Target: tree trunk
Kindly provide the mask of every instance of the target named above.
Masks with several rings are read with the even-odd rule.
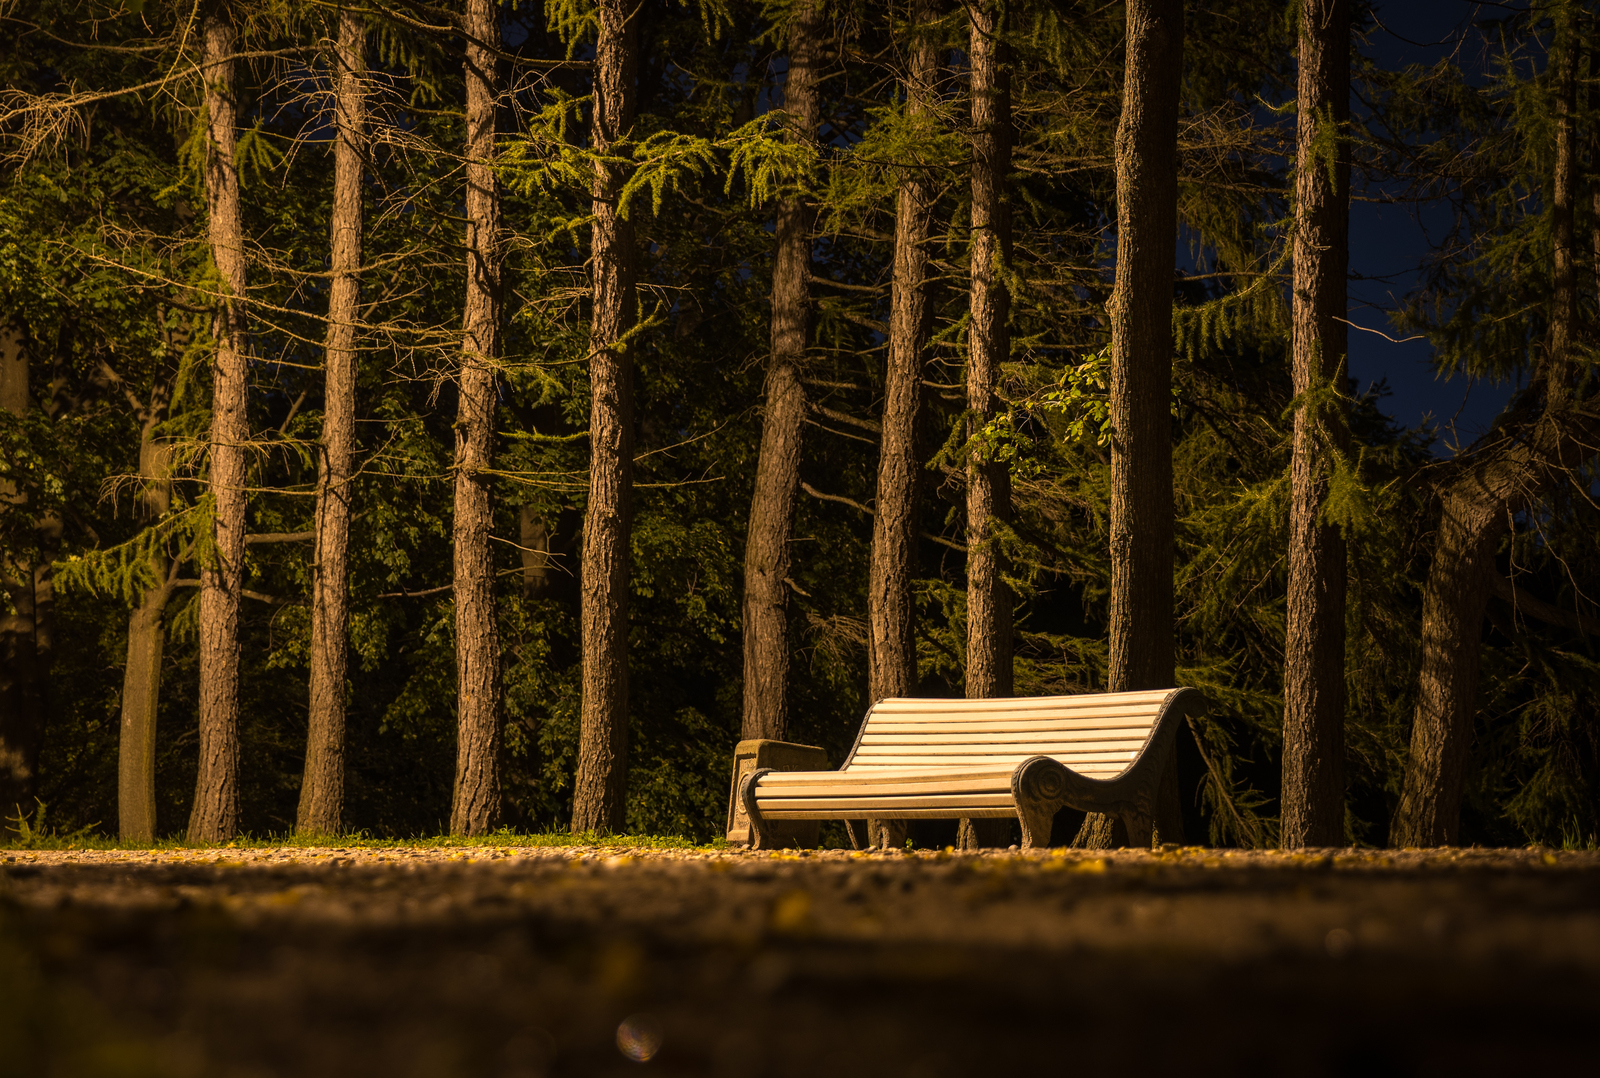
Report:
[[[1111,325],[1110,416],[1113,428],[1110,521],[1111,567],[1109,685],[1111,691],[1168,688],[1174,681],[1173,569],[1174,565],[1171,400],[1172,315],[1176,245],[1176,134],[1182,66],[1183,0],[1129,0],[1126,6],[1126,49],[1123,106],[1115,141],[1115,164],[1118,213],[1116,276],[1108,313]],[[1163,798],[1156,827],[1163,839],[1181,841],[1181,815]],[[1116,828],[1091,813],[1077,841],[1103,844]]]
[[[772,295],[771,354],[765,380],[762,434],[748,530],[745,566],[742,739],[784,739],[786,732],[789,653],[787,594],[795,501],[798,488],[806,397],[800,378],[808,337],[813,210],[805,192],[797,192],[777,204]],[[799,0],[790,10],[788,71],[784,91],[787,138],[793,142],[815,142],[820,113],[819,80],[821,17],[817,0]]]
[[[1390,844],[1397,847],[1450,845],[1458,842],[1460,813],[1477,699],[1483,617],[1491,587],[1494,559],[1511,514],[1566,480],[1592,452],[1600,426],[1589,414],[1570,416],[1571,390],[1568,380],[1576,314],[1576,243],[1572,217],[1577,187],[1577,156],[1574,150],[1575,50],[1572,8],[1565,7],[1558,22],[1554,69],[1557,139],[1551,203],[1554,288],[1547,345],[1524,395],[1543,394],[1543,414],[1534,421],[1490,433],[1495,442],[1480,451],[1443,493],[1439,531],[1424,597],[1418,694],[1400,801],[1391,825]]]
[[[1009,295],[1003,274],[1011,255],[1008,179],[1012,138],[1008,60],[1003,40],[1003,7],[992,1],[969,6],[972,134],[969,326],[966,385],[969,437],[976,438],[1001,409],[996,390],[1001,365],[1009,359]],[[967,463],[967,631],[965,691],[968,698],[1006,697],[1013,694],[1012,649],[1012,594],[1004,579],[1005,562],[998,536],[1010,514],[1009,472],[1006,463],[983,459],[974,453]],[[962,819],[958,825],[958,840],[963,849],[998,844],[1009,832],[1009,821]]]
[[[972,139],[969,356],[966,377],[969,436],[976,436],[1001,409],[995,390],[1001,366],[1009,357],[1009,297],[1002,271],[1010,258],[1010,227],[1007,185],[1011,146],[1010,88],[1003,43],[995,37],[1002,29],[999,4],[989,3],[972,6],[970,43]],[[965,684],[967,698],[1009,696],[1012,692],[1012,597],[1003,577],[1004,559],[998,544],[997,529],[1010,517],[1009,473],[1005,464],[972,458],[967,467],[967,652]]]
[[[325,399],[319,464],[310,664],[309,721],[305,766],[295,828],[303,834],[338,834],[344,826],[346,682],[348,651],[349,535],[352,512],[357,368],[356,331],[359,309],[363,231],[362,186],[362,142],[365,124],[365,97],[361,82],[364,71],[365,27],[359,15],[345,8],[339,12],[338,39],[334,52],[336,143],[330,238],[332,279],[325,346]]]
[[[1343,407],[1298,408],[1294,423],[1284,683],[1284,742],[1282,764],[1282,845],[1286,848],[1344,845],[1344,728],[1346,699],[1344,673],[1346,549],[1338,528],[1318,522],[1328,490],[1328,442],[1341,453],[1349,443]],[[1345,139],[1349,113],[1349,28],[1347,0],[1301,0],[1292,339],[1294,392],[1300,396],[1343,376],[1346,357],[1346,283],[1348,260],[1349,158]]]
[[[458,381],[458,417],[456,423],[454,521],[454,592],[458,689],[458,749],[450,827],[453,835],[479,835],[494,827],[500,808],[500,758],[503,734],[500,705],[501,680],[493,555],[489,544],[492,525],[491,478],[499,354],[502,254],[499,193],[494,172],[498,6],[490,0],[468,0],[462,28],[467,39],[465,65],[466,97],[466,286],[463,351]]]
[[[1405,772],[1401,799],[1391,829],[1391,846],[1432,846],[1453,844],[1458,837],[1459,811],[1476,702],[1483,616],[1487,603],[1494,555],[1505,528],[1505,491],[1500,484],[1485,488],[1473,476],[1457,482],[1443,500],[1439,532],[1424,597],[1422,628],[1422,659],[1409,756]]]
[[[597,161],[593,183],[591,281],[593,303],[590,342],[591,406],[590,433],[591,456],[589,497],[585,515],[581,571],[582,716],[571,831],[620,832],[624,828],[628,731],[628,607],[633,407],[631,345],[622,342],[636,319],[634,235],[630,223],[618,215],[617,203],[625,177],[620,167]],[[595,99],[591,139],[594,152],[602,154],[631,134],[634,106],[635,0],[601,0],[594,72]]]
[[[1576,138],[1578,44],[1576,4],[1567,3],[1558,8],[1552,62],[1555,72],[1556,142],[1551,204],[1553,293],[1546,361],[1546,396],[1548,408],[1561,409],[1572,399],[1572,351],[1578,315],[1577,267],[1578,263],[1574,219],[1578,185],[1579,161]]]
[[[520,558],[522,565],[523,593],[526,599],[541,599],[549,592],[551,563],[549,526],[532,505],[524,505],[519,509]]]
[[[868,594],[869,693],[871,701],[912,695],[917,682],[912,595],[918,525],[918,500],[922,462],[918,449],[922,380],[930,321],[929,244],[935,189],[927,170],[913,166],[906,171],[897,194],[891,314]],[[936,13],[932,0],[915,0],[912,7],[910,65],[904,82],[908,114],[915,118],[931,116],[936,98],[937,45],[924,28]]]
[[[205,99],[209,131],[206,177],[209,240],[223,291],[213,326],[216,343],[209,455],[209,484],[214,506],[210,551],[202,553],[199,622],[199,764],[188,834],[190,842],[218,842],[231,840],[238,829],[239,707],[239,609],[242,585],[247,504],[245,447],[249,436],[247,406],[246,272],[238,174],[235,162],[237,107],[235,92],[234,30],[227,9],[218,7],[204,18]]]
[[[142,591],[139,604],[129,615],[126,661],[122,690],[118,768],[118,834],[124,842],[152,842],[156,836],[155,753],[161,672],[165,638],[164,612],[174,590],[175,566],[163,551],[153,551],[147,566],[154,583]],[[165,392],[154,389],[141,417],[140,474],[143,487],[140,497],[144,516],[151,522],[159,521],[170,509],[169,451],[154,435],[165,408]]]
[[[31,811],[36,783],[37,762],[44,726],[44,679],[38,638],[40,626],[36,601],[37,557],[20,553],[0,566],[0,582],[15,613],[0,613],[0,814]],[[29,360],[21,329],[8,323],[0,326],[0,407],[19,418],[30,409]],[[16,491],[8,481],[0,484],[0,502],[9,506],[8,512],[20,512],[28,496],[25,491]]]
[[[140,603],[130,615],[125,669],[122,692],[118,774],[118,834],[123,842],[148,843],[156,836],[155,773],[156,724],[165,636],[164,611],[172,591],[166,572],[166,558],[152,558],[151,572],[162,572],[161,583],[143,592]]]

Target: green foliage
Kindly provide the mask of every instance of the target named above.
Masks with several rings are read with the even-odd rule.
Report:
[[[46,803],[35,798],[35,809],[26,813],[20,805],[15,806],[15,814],[7,818],[6,831],[17,838],[0,843],[7,848],[30,850],[45,849],[67,849],[82,848],[90,842],[90,835],[98,828],[98,823],[90,823],[64,834],[48,823]]]
[[[1010,190],[1014,246],[998,269],[1011,295],[1012,352],[1002,369],[1002,414],[972,435],[963,381],[970,226],[964,11],[908,27],[903,10],[829,6],[821,133],[798,132],[780,104],[791,4],[710,2],[640,8],[637,123],[602,156],[588,142],[591,85],[582,63],[597,23],[589,0],[504,8],[507,83],[499,150],[508,256],[494,482],[497,589],[504,671],[506,831],[483,844],[638,844],[704,841],[719,832],[739,725],[743,550],[760,436],[775,201],[804,198],[816,214],[804,482],[792,551],[792,733],[842,760],[866,706],[866,585],[893,263],[895,197],[908,176],[929,180],[935,225],[924,444],[927,467],[915,585],[920,693],[960,695],[965,672],[964,467],[974,457],[1010,467],[1014,513],[997,537],[1018,602],[1015,680],[1021,694],[1093,691],[1106,685],[1110,448],[1106,319],[1116,214],[1112,154],[1121,101],[1121,10],[1077,2],[1012,5],[1008,40],[1016,132]],[[221,291],[206,241],[202,172],[208,148],[187,7],[150,3],[96,27],[109,50],[77,49],[79,8],[25,3],[18,14],[50,30],[2,59],[9,85],[47,90],[161,86],[82,109],[82,137],[9,172],[0,191],[0,303],[38,372],[25,415],[0,414],[0,549],[5,564],[55,564],[57,645],[41,785],[58,839],[29,819],[29,842],[90,841],[114,814],[118,709],[128,607],[170,576],[187,583],[212,559],[206,484],[212,313]],[[1276,843],[1290,432],[1296,415],[1308,417],[1329,491],[1322,515],[1350,544],[1347,673],[1351,840],[1381,842],[1398,790],[1414,700],[1420,596],[1433,534],[1431,436],[1397,429],[1338,376],[1294,398],[1286,372],[1289,136],[1294,5],[1247,0],[1188,12],[1179,207],[1194,274],[1176,279],[1172,415],[1179,676],[1212,702],[1189,730],[1198,759],[1185,806],[1212,843]],[[453,364],[460,348],[463,83],[459,51],[371,10],[371,97],[350,626],[348,844],[379,844],[442,830],[454,769]],[[1494,79],[1476,87],[1455,67],[1364,74],[1388,129],[1318,125],[1318,168],[1347,140],[1363,166],[1454,198],[1462,214],[1405,323],[1435,340],[1442,367],[1514,378],[1541,346],[1550,294],[1548,187],[1553,142],[1544,23],[1508,20]],[[330,200],[324,11],[273,4],[244,10],[238,162],[248,184],[251,534],[314,530]],[[587,491],[589,229],[596,169],[610,170],[637,238],[641,324],[627,337],[637,404],[631,576],[629,829],[677,839],[567,837],[580,708],[577,558]],[[1589,637],[1492,607],[1468,809],[1468,840],[1592,843],[1600,797],[1594,655]],[[252,842],[290,842],[303,753],[314,545],[296,541],[248,546],[241,630],[242,803]],[[1520,518],[1498,564],[1570,611],[1594,596],[1592,470]],[[166,610],[157,773],[159,833],[181,832],[195,776],[196,589],[180,588]],[[900,66],[914,37],[947,59],[926,115],[908,109]]]

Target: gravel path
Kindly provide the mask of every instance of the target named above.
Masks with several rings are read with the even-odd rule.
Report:
[[[1600,1014],[1600,854],[1502,850],[1246,852],[1187,849],[1161,853],[785,854],[573,848],[233,849],[153,853],[0,851],[0,1042],[0,1074],[472,1077],[657,1073],[725,1075],[970,1075],[1013,1069],[1136,1073],[1159,1067],[1204,1074],[1580,1073],[1593,1065]]]

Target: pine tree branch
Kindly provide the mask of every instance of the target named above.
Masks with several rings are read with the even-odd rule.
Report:
[[[817,499],[846,505],[870,516],[875,515],[875,510],[848,497],[823,493],[802,480],[800,486],[805,493]],[[924,531],[919,533],[922,538],[965,554],[968,552],[967,547],[944,538]]]
[[[292,533],[264,533],[246,534],[245,543],[251,545],[311,541],[316,538],[316,532],[312,530]]]
[[[1574,611],[1568,611],[1532,596],[1526,591],[1517,587],[1512,581],[1497,573],[1493,573],[1490,580],[1491,591],[1499,598],[1507,602],[1517,611],[1547,623],[1593,635],[1600,635],[1600,620]]]

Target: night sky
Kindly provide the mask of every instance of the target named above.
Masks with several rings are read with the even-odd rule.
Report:
[[[1446,378],[1434,374],[1432,347],[1425,339],[1395,344],[1376,334],[1351,328],[1348,366],[1361,391],[1384,378],[1393,394],[1383,401],[1383,409],[1405,427],[1430,423],[1441,435],[1434,451],[1448,456],[1458,442],[1464,446],[1486,430],[1515,387],[1456,375]],[[1417,284],[1417,267],[1430,251],[1429,226],[1437,234],[1449,218],[1443,206],[1385,205],[1359,199],[1382,194],[1378,188],[1362,189],[1358,177],[1351,217],[1350,321],[1401,338],[1388,316]],[[1385,68],[1394,69],[1414,63],[1429,64],[1463,46],[1461,40],[1479,9],[1494,7],[1464,0],[1377,0],[1376,21],[1363,51]],[[1467,44],[1463,59],[1478,60],[1477,47]]]

